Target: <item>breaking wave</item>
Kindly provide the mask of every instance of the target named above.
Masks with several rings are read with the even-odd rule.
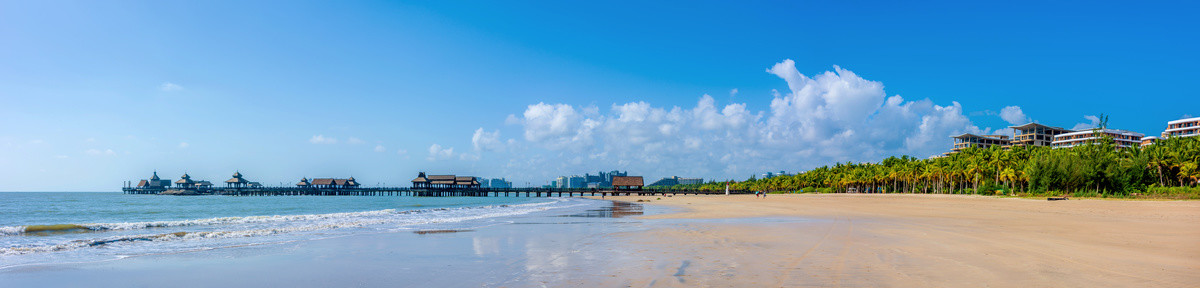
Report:
[[[109,223],[34,225],[0,227],[0,236],[17,237],[35,237],[57,233],[80,232],[114,232],[137,233],[142,230],[180,228],[186,227],[201,231],[183,231],[164,233],[147,233],[132,235],[121,235],[62,241],[55,243],[31,243],[9,247],[0,247],[0,256],[64,251],[137,242],[173,242],[193,240],[211,240],[259,237],[351,228],[378,228],[388,230],[415,225],[459,222],[498,217],[518,215],[551,209],[577,206],[581,204],[554,205],[563,203],[564,199],[549,202],[452,208],[441,208],[399,211],[394,209],[356,212],[317,214],[227,217],[187,220]]]

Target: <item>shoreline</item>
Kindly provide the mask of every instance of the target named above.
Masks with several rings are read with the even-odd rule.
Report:
[[[635,280],[636,285],[667,282],[673,285],[744,286],[995,286],[1008,287],[1053,286],[1125,287],[1134,286],[1187,287],[1200,281],[1200,201],[1113,201],[1091,200],[1053,201],[966,195],[861,194],[772,194],[766,198],[747,196],[618,196],[605,199],[645,204],[681,208],[677,213],[643,216],[650,223],[661,221],[673,224],[646,231],[613,235],[657,256],[613,268]],[[671,275],[682,267],[695,272],[679,278]],[[651,263],[687,263],[673,267]]]
[[[475,226],[453,231],[432,226],[427,234],[420,229],[160,255],[148,255],[94,263],[44,265],[0,271],[0,283],[59,286],[99,285],[106,287],[183,285],[191,287],[285,285],[301,287],[354,286],[482,286],[489,287],[642,286],[672,287],[851,286],[932,287],[985,286],[1012,287],[1189,287],[1200,279],[1200,201],[1111,201],[1091,200],[1051,201],[964,195],[852,194],[772,194],[764,199],[750,195],[716,196],[608,196],[588,208],[509,218],[505,224]]]

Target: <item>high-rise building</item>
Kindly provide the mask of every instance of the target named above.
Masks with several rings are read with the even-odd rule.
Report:
[[[495,178],[493,179],[480,181],[483,183],[486,183],[485,188],[512,188],[512,183],[504,178]]]
[[[567,182],[566,188],[585,188],[587,185],[585,181],[586,178],[578,175],[573,175],[566,178]]]
[[[554,187],[556,188],[567,188],[568,182],[568,177],[564,176],[558,176],[555,181],[558,184]]]

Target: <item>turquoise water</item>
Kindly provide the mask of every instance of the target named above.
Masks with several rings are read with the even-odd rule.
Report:
[[[280,196],[268,197],[127,195],[118,193],[0,193],[0,269],[31,264],[100,261],[141,255],[182,252],[326,238],[368,233],[381,233],[425,229],[468,229],[511,222],[512,217],[530,214],[588,209],[597,203],[583,199],[561,198],[489,197],[319,196]]]

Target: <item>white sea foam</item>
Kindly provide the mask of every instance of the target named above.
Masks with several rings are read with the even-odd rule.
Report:
[[[4,227],[0,227],[0,236],[9,235],[16,235],[21,234],[25,232],[25,226],[2,226]]]
[[[427,213],[437,211],[470,210],[489,209],[510,207],[514,208],[529,207],[540,207],[561,202],[562,200],[549,202],[503,205],[495,205],[472,207],[448,208],[441,208],[399,211],[392,209],[369,211],[320,214],[286,215],[226,217],[186,220],[135,222],[73,224],[94,231],[117,230],[132,230],[154,228],[221,225],[287,222],[291,223],[360,218],[383,217],[397,215]],[[0,230],[0,236],[11,236],[24,234],[27,226],[2,226]]]

